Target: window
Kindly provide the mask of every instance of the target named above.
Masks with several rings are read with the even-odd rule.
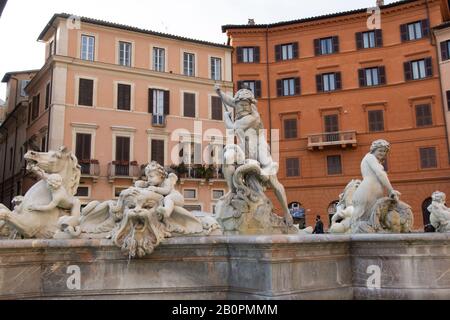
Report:
[[[184,117],[188,117],[195,118],[196,116],[196,98],[195,94],[191,93],[184,93],[184,114],[183,112]]]
[[[331,114],[333,115],[328,115],[324,116],[324,124],[326,135],[326,141],[328,142],[332,142],[339,141],[340,137],[339,132],[339,116],[336,114]]]
[[[156,71],[161,72],[165,72],[165,49],[156,47],[154,47],[153,50],[153,70]]]
[[[238,63],[259,63],[260,57],[260,48],[258,47],[238,47],[237,50],[237,59]]]
[[[46,90],[45,105],[45,109],[48,109],[50,107],[51,101],[51,87],[49,82],[46,86]]]
[[[416,123],[417,127],[431,126],[433,124],[431,108],[431,105],[427,104],[423,104],[425,105],[418,105],[415,107],[416,111]]]
[[[336,36],[332,37],[325,38],[319,39],[314,39],[315,54],[318,55],[324,55],[331,54],[339,52],[339,37]]]
[[[300,88],[301,86],[300,78],[289,78],[287,79],[277,80],[277,92],[278,96],[292,96],[299,95],[301,90]]]
[[[211,60],[211,79],[214,80],[218,81],[222,80],[221,69],[221,59],[219,58],[212,57]]]
[[[372,110],[368,112],[369,126],[369,132],[379,132],[384,131],[384,114],[382,110]]]
[[[287,177],[296,177],[300,176],[300,162],[298,158],[288,158],[290,159],[286,159],[286,173]]]
[[[429,26],[429,22],[427,19],[423,20],[407,24],[404,24],[400,26],[401,32],[401,37],[402,41],[406,41],[417,40],[429,36],[430,30]]]
[[[405,78],[407,81],[410,80],[416,80],[423,79],[428,77],[432,77],[433,75],[432,59],[431,58],[427,58],[419,60],[407,62],[404,63]]]
[[[75,153],[79,163],[81,167],[81,170],[82,174],[90,174],[91,150],[92,139],[92,135],[90,134],[78,133],[76,135],[76,140]]]
[[[284,127],[285,139],[294,139],[298,137],[297,134],[297,119],[288,119],[284,120]]]
[[[152,125],[165,126],[165,116],[170,114],[170,92],[162,90],[154,89],[149,89],[149,108],[148,112],[152,115]]]
[[[130,67],[131,67],[132,48],[132,44],[128,42],[119,41],[119,65]]]
[[[261,81],[257,80],[246,80],[242,81],[238,81],[238,89],[244,89],[244,88],[248,89],[253,92],[256,98],[260,98],[261,96]]]
[[[30,80],[21,80],[20,85],[21,83],[20,92],[21,97],[26,97],[27,95],[27,93],[25,91],[26,86],[29,84]]]
[[[89,187],[79,186],[77,192],[76,197],[88,198],[89,196]]]
[[[342,174],[342,169],[341,156],[339,155],[335,156],[329,156],[327,157],[327,161],[328,175],[338,175]]]
[[[215,200],[220,200],[225,194],[224,190],[213,190],[212,195],[212,199]]]
[[[161,165],[164,166],[165,162],[165,144],[164,140],[162,140],[152,139],[151,144],[152,142],[151,149],[151,160],[156,162]]]
[[[342,73],[339,72],[335,73],[329,73],[325,74],[317,75],[316,79],[317,81],[317,88],[318,92],[328,92],[338,90],[342,89],[341,88],[341,74]]]
[[[115,176],[130,176],[130,165],[129,167],[130,161],[130,137],[116,136],[115,165]]]
[[[211,119],[214,120],[222,121],[223,119],[223,109],[222,100],[218,97],[214,96],[212,97],[211,98]]]
[[[40,94],[34,96],[32,102],[32,118],[30,119],[34,120],[38,118],[39,116],[40,98]]]
[[[421,167],[422,169],[437,168],[437,164],[436,149],[435,147],[429,147],[427,148],[420,148],[420,157]]]
[[[127,187],[114,187],[114,194],[115,198],[119,198],[121,193],[129,188]]]
[[[383,65],[382,67],[378,67],[362,69],[359,69],[359,77],[360,87],[375,86],[381,85],[386,83],[386,79],[385,68]]]
[[[192,212],[196,211],[201,212],[202,210],[202,206],[200,205],[187,205],[183,207],[185,209],[190,212]]]
[[[356,42],[357,48],[358,50],[362,49],[366,49],[378,47],[382,47],[383,43],[382,31],[381,29],[377,29],[373,31],[364,32],[360,32],[356,33]]]
[[[49,44],[49,57],[50,57],[55,54],[55,43],[53,39]]]
[[[450,40],[446,40],[448,41],[441,42],[441,53],[442,61],[445,61],[450,59]]]
[[[197,197],[197,193],[196,189],[184,189],[183,194],[184,194],[184,198],[187,199],[196,199]]]
[[[450,110],[450,91],[448,91],[446,92],[447,100],[447,106],[449,112]]]
[[[298,43],[289,43],[291,44],[287,44],[279,45],[275,46],[275,53],[276,61],[287,60],[292,60],[298,58]]]
[[[184,67],[183,70],[184,75],[189,76],[195,76],[195,55],[191,53],[186,53],[185,51],[184,56],[183,63]]]
[[[79,79],[79,92],[78,105],[85,106],[93,106],[93,94],[94,80],[88,79]]]
[[[83,60],[94,61],[95,53],[95,37],[91,36],[83,35],[81,37],[81,53],[80,58]]]
[[[118,84],[117,87],[117,109],[119,110],[123,110],[130,111],[131,109],[131,85],[123,84]]]

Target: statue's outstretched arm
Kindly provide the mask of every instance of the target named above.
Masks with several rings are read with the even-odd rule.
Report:
[[[228,95],[221,91],[220,87],[216,86],[216,91],[219,96],[224,104],[230,107],[235,108],[236,108],[236,105],[234,99]]]

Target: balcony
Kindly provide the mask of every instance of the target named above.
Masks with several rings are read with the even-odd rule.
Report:
[[[81,167],[81,177],[84,178],[92,178],[95,183],[98,179],[100,175],[100,165],[98,160],[81,160],[80,159],[79,164]]]
[[[115,179],[120,178],[130,179],[134,180],[138,180],[141,176],[141,171],[139,166],[137,162],[119,161],[115,161],[108,164],[108,174],[109,182],[114,182]]]
[[[152,125],[156,127],[165,127],[166,125],[166,116],[164,115],[159,115],[153,114],[152,117]]]
[[[327,147],[336,146],[341,146],[342,148],[353,147],[353,148],[357,147],[357,135],[356,131],[347,131],[343,132],[334,132],[317,134],[308,136],[308,149],[311,150],[316,150],[314,149],[322,150]]]
[[[223,170],[221,166],[209,165],[187,165],[183,164],[171,166],[170,170],[177,174],[180,180],[181,185],[186,181],[192,180],[196,181],[200,181],[201,185],[207,182],[211,184],[215,180],[224,180]]]

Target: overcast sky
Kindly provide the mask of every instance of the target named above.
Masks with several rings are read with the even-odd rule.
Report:
[[[0,20],[0,35],[2,43],[0,51],[0,74],[2,78],[5,72],[40,68],[44,63],[44,45],[36,41],[38,36],[54,13],[59,13],[63,12],[125,24],[147,29],[220,43],[226,43],[226,37],[221,31],[221,26],[225,24],[246,24],[249,18],[254,18],[256,23],[268,23],[295,19],[361,8],[373,7],[377,0],[316,0],[312,1],[298,0],[158,0],[42,0],[9,0]],[[6,87],[1,83],[0,88],[0,98],[5,99]],[[385,0],[386,4],[394,2]]]

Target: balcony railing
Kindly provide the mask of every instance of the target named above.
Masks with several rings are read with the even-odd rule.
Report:
[[[114,180],[116,178],[120,178],[139,179],[140,177],[140,168],[137,162],[125,162],[116,161],[109,164],[108,165],[108,176],[110,181]]]
[[[81,167],[81,172],[82,176],[87,177],[99,177],[100,175],[100,166],[98,160],[81,160],[80,159],[79,164]]]
[[[164,127],[166,126],[166,119],[165,115],[159,115],[153,114],[152,117],[152,124],[153,126]]]
[[[189,165],[182,164],[178,165],[174,165],[167,169],[177,174],[180,179],[183,180],[187,179],[194,180],[223,180],[224,178],[223,171],[221,166],[211,165],[212,166],[206,165]]]
[[[351,147],[357,147],[357,135],[356,131],[346,131],[342,132],[334,132],[317,134],[308,136],[308,149],[311,150],[317,149],[321,150],[326,147],[333,146],[341,146],[342,148]]]

